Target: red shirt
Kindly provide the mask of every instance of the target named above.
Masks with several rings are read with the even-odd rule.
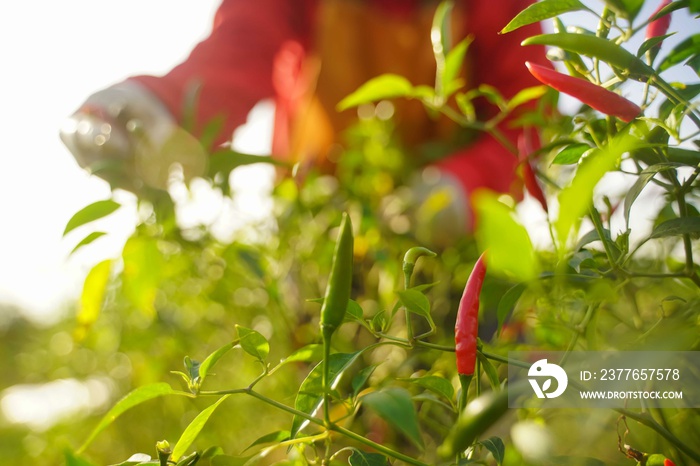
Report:
[[[324,102],[323,89],[314,89],[315,84],[332,90],[338,83],[321,72],[313,80],[308,77],[313,57],[337,58],[338,64],[351,57],[335,54],[334,30],[323,27],[335,7],[349,8],[358,14],[342,18],[349,31],[354,27],[350,18],[379,18],[399,31],[403,26],[420,23],[419,15],[432,14],[438,2],[416,0],[224,0],[216,14],[211,35],[194,48],[187,60],[162,77],[140,76],[134,78],[160,98],[179,121],[183,121],[183,109],[188,96],[198,85],[197,120],[199,127],[219,115],[225,119],[218,143],[226,141],[236,127],[244,123],[251,108],[262,99],[273,98],[277,101],[275,147],[278,151],[289,145],[291,127],[303,99],[299,95],[316,93],[336,132],[343,128],[343,116],[335,114],[334,102]],[[461,32],[475,37],[468,51],[468,81],[471,86],[486,84],[496,87],[504,96],[510,97],[523,88],[538,84],[525,69],[524,61],[545,62],[543,49],[518,45],[523,39],[538,32],[537,26],[523,28],[504,35],[497,34],[516,14],[533,1],[529,0],[458,0],[456,9],[464,13],[459,17]],[[475,143],[440,161],[437,165],[458,178],[468,193],[480,186],[502,192],[510,192],[518,159],[490,137],[482,137]],[[369,73],[389,72],[393,55],[384,60],[378,59]],[[370,43],[372,55],[380,58],[384,40],[375,40]],[[514,143],[519,131],[505,130]],[[430,37],[425,35],[422,46],[430,44]],[[417,52],[415,64],[423,64]],[[406,68],[411,73],[423,66]],[[397,108],[397,118],[401,118],[401,108]],[[362,10],[372,12],[365,16]],[[406,117],[406,126],[412,123]],[[417,131],[405,131],[410,135]]]

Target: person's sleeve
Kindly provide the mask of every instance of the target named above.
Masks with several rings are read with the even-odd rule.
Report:
[[[526,71],[525,62],[545,63],[546,59],[543,47],[519,45],[525,38],[540,32],[539,25],[527,26],[506,34],[498,33],[520,11],[530,4],[531,0],[505,0],[494,2],[470,2],[468,29],[475,38],[470,47],[470,72],[475,86],[486,84],[494,87],[508,99],[524,88],[540,84]],[[513,191],[518,157],[507,150],[502,143],[485,134],[472,145],[449,156],[438,163],[439,168],[453,177],[461,184],[467,198],[478,188],[487,188],[498,192],[514,194],[516,198],[521,196],[522,189]],[[510,128],[508,119],[498,127],[515,148],[522,130]],[[496,110],[481,98],[476,107],[481,118],[488,118]]]
[[[140,76],[131,78],[144,86],[161,100],[180,123],[184,122],[187,103],[196,88],[198,93],[195,101],[197,133],[214,118],[223,118],[223,126],[215,143],[220,143],[229,139],[234,129],[245,122],[248,112],[258,101],[274,96],[273,73],[274,59],[283,44],[289,41],[305,43],[309,20],[309,1],[271,0],[224,0],[217,11],[211,34],[194,48],[186,60],[162,77]]]

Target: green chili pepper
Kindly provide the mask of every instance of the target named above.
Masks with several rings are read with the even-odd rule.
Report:
[[[424,247],[415,246],[411,248],[406,252],[404,256],[402,270],[403,268],[405,286],[407,289],[410,285],[410,278],[412,274],[415,267],[416,262],[419,257],[424,256],[434,257],[438,254]]]
[[[557,33],[553,34],[544,34],[531,37],[524,40],[521,45],[545,45],[558,47],[567,51],[597,58],[615,67],[628,72],[636,78],[647,78],[652,76],[656,73],[650,66],[622,47],[604,38],[589,35],[565,33]]]
[[[613,115],[626,122],[630,122],[642,113],[642,109],[632,102],[609,90],[583,79],[566,75],[549,68],[532,63],[526,62],[527,67],[532,75],[541,82],[559,91],[574,97],[593,108],[607,115]]]
[[[353,259],[353,241],[352,224],[348,215],[344,213],[340,226],[340,230],[334,253],[330,274],[321,311],[321,318],[320,322],[324,339],[329,341],[331,336],[342,323],[346,312],[351,290]]]
[[[470,402],[462,412],[459,418],[438,450],[439,456],[443,458],[453,457],[466,449],[484,432],[497,422],[508,411],[509,390],[513,397],[521,396],[529,385],[519,382],[499,392],[488,392]]]

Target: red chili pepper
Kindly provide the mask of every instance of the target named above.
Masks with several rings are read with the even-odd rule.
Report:
[[[546,67],[529,62],[525,62],[529,71],[539,81],[559,91],[569,95],[605,114],[615,116],[626,122],[630,122],[643,111],[639,106],[615,93],[584,79],[569,76]]]
[[[459,374],[469,376],[474,374],[477,355],[478,314],[480,301],[479,297],[486,272],[485,257],[485,252],[478,259],[468,279],[459,305],[455,328],[456,357],[457,369]]]
[[[548,212],[548,207],[546,198],[537,180],[529,158],[529,154],[532,153],[532,148],[529,135],[526,131],[518,137],[518,150],[520,154],[522,169],[521,175],[527,192],[537,200],[541,205],[545,212]]]
[[[671,19],[671,14],[666,14],[654,20],[649,23],[646,29],[645,39],[648,39],[664,35],[667,31],[670,25]],[[671,3],[671,0],[663,0],[659,6],[650,17],[651,19],[655,16],[665,7]]]
[[[667,458],[664,461],[664,466],[676,466],[674,462]]]

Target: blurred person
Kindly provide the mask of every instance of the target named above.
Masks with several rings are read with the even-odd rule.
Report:
[[[111,185],[138,193],[145,187],[166,189],[170,164],[180,162],[186,177],[204,173],[207,152],[193,136],[200,136],[208,123],[218,119],[221,128],[211,141],[213,147],[228,142],[235,128],[244,123],[250,110],[261,100],[274,98],[275,110],[272,150],[274,158],[314,165],[331,172],[342,142],[342,132],[357,119],[357,110],[336,111],[337,103],[370,79],[386,72],[404,76],[414,85],[433,85],[436,67],[429,35],[437,0],[223,0],[216,14],[211,34],[194,48],[187,59],[164,76],[135,76],[89,96],[61,130],[61,137],[80,165],[109,181]],[[470,230],[472,222],[468,200],[475,189],[486,188],[502,193],[514,193],[518,159],[487,134],[472,135],[444,118],[431,118],[419,102],[402,99],[394,103],[396,130],[409,154],[423,166],[431,166],[430,176],[417,176],[411,187],[418,203],[440,189],[449,193],[450,204],[436,215],[429,228],[451,238]],[[455,41],[473,35],[462,72],[468,89],[487,83],[509,98],[523,88],[537,84],[524,67],[524,61],[544,63],[544,50],[519,45],[522,39],[537,32],[535,25],[501,36],[497,32],[533,0],[456,1],[452,11],[452,30]],[[501,129],[515,145],[520,132],[503,125]],[[476,112],[488,118],[489,108],[482,98]],[[443,158],[430,153],[438,141]]]

